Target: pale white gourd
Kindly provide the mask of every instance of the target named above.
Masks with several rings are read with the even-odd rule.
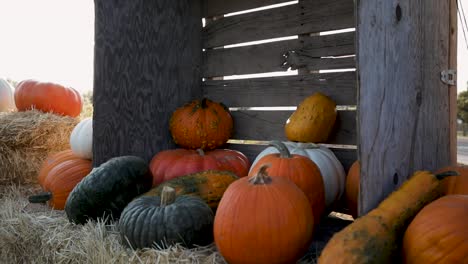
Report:
[[[319,168],[323,178],[325,193],[325,199],[326,207],[329,208],[336,202],[340,200],[344,192],[346,176],[345,171],[341,163],[330,149],[311,143],[299,143],[286,141],[284,142],[291,154],[296,154],[308,157],[309,158],[316,163]],[[252,164],[251,168],[264,156],[270,154],[279,152],[275,147],[267,147],[256,157]]]
[[[17,109],[16,108],[14,101],[13,92],[13,88],[5,79],[1,78],[0,79],[0,112],[5,112],[9,111]]]
[[[77,156],[84,159],[92,159],[93,132],[92,123],[92,118],[85,118],[75,126],[70,136],[70,144],[72,152]]]

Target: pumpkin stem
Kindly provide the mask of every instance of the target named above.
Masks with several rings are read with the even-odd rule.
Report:
[[[460,174],[458,172],[454,171],[445,171],[447,172],[443,172],[435,175],[438,180],[441,180],[447,177],[452,176],[459,176]]]
[[[176,193],[174,188],[168,186],[164,186],[161,195],[161,199],[160,206],[167,206],[173,203],[176,199]]]
[[[271,164],[267,163],[269,164],[265,164],[260,167],[258,173],[254,176],[249,179],[249,182],[255,185],[261,185],[270,184],[272,180],[270,176],[269,176],[266,171],[270,166],[271,168]]]
[[[29,195],[28,199],[30,203],[44,203],[52,199],[52,193],[50,192],[45,192],[30,196]]]
[[[276,140],[273,140],[269,142],[269,145],[274,147],[278,150],[280,154],[280,158],[290,158],[292,157],[289,150],[288,149],[284,143],[280,141]]]
[[[196,149],[197,153],[201,156],[205,156],[205,154],[203,150],[204,149],[198,148],[200,149]]]
[[[203,98],[201,101],[201,105],[200,103],[202,109],[207,108],[207,103],[208,99],[207,98]]]

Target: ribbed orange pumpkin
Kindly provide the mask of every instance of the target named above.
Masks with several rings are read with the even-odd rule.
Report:
[[[59,84],[48,82],[41,82],[36,80],[28,79],[20,82],[16,88],[14,94],[15,103],[18,111],[26,111],[34,108],[44,112],[52,112],[56,114],[75,117],[80,114],[82,107],[82,98],[78,91],[72,88],[63,86]]]
[[[41,186],[44,187],[44,181],[49,172],[56,166],[61,163],[65,161],[72,160],[79,160],[79,158],[73,154],[74,153],[70,150],[66,150],[51,154],[50,154],[42,164],[41,168],[38,175],[38,181]]]
[[[405,232],[403,243],[403,258],[406,264],[433,263],[468,263],[468,195],[448,195],[434,201],[423,208],[412,221]]]
[[[314,225],[313,217],[307,197],[292,181],[282,177],[269,177],[266,172],[266,165],[260,169],[258,174],[253,177],[244,177],[232,183],[225,192],[221,200],[215,216],[214,227],[214,234],[215,242],[220,252],[229,264],[246,264],[253,263],[257,264],[294,263],[305,253],[311,240]]]
[[[70,193],[77,184],[92,171],[92,164],[90,160],[84,159],[74,159],[61,162],[52,168],[46,176],[43,182],[43,190],[46,192],[36,195],[30,196],[28,201],[35,203],[48,202],[49,207],[59,210],[63,210],[67,199]]]
[[[262,166],[266,164],[271,164],[271,166],[266,170],[271,177],[285,177],[291,180],[306,194],[312,207],[314,218],[314,223],[318,223],[325,209],[325,194],[323,180],[319,169],[315,163],[310,159],[304,156],[295,154],[291,155],[287,147],[280,141],[271,141],[270,145],[276,148],[280,152],[263,156],[250,171],[249,176],[253,176],[257,174]]]
[[[360,165],[359,161],[355,161],[352,165],[349,170],[346,178],[345,193],[346,206],[350,211],[351,215],[356,219],[358,215],[358,198],[360,186]]]
[[[457,176],[454,176],[444,179],[443,184],[444,191],[446,195],[455,194],[461,194],[468,195],[468,167],[466,166],[450,166],[450,167],[443,168],[443,169],[439,171],[443,171],[452,170],[457,172],[461,175]]]
[[[233,120],[228,108],[220,103],[204,98],[201,100],[195,100],[177,109],[172,115],[170,119],[169,128],[172,136],[175,143],[183,148],[190,149],[215,149],[225,144],[232,134],[233,130]]]

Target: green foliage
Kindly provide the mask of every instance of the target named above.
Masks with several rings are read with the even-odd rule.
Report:
[[[83,106],[82,111],[80,115],[80,119],[82,119],[93,116],[93,91],[87,91],[87,92],[82,94],[83,102]]]
[[[463,121],[463,123],[468,123],[468,90],[466,91],[464,91],[458,94],[457,101],[457,117]]]

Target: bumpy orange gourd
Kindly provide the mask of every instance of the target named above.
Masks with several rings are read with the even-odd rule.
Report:
[[[92,164],[90,160],[84,159],[74,159],[72,160],[68,160],[61,162],[52,168],[46,176],[43,182],[43,187],[44,193],[34,195],[29,197],[29,201],[33,203],[47,202],[50,207],[57,210],[63,210],[67,199],[70,193],[77,184],[92,171]]]
[[[325,95],[318,92],[308,97],[303,101],[302,101],[287,121],[285,127],[285,133],[287,138],[292,141],[317,143],[326,141],[331,133],[337,116],[336,106],[335,102]]]
[[[276,148],[280,152],[266,155],[261,158],[249,172],[249,176],[251,177],[257,174],[262,166],[266,164],[270,164],[270,167],[266,170],[271,177],[284,177],[293,181],[304,193],[308,198],[311,205],[314,217],[314,223],[318,223],[325,209],[325,193],[323,180],[318,166],[310,159],[304,156],[295,154],[291,155],[287,147],[281,141],[271,141],[270,145]]]
[[[56,114],[75,117],[80,114],[82,107],[82,99],[80,94],[75,89],[63,86],[59,84],[47,82],[38,82],[40,81],[29,79],[31,80],[25,80],[19,83],[15,90],[14,95],[15,103],[18,111],[26,111],[34,108],[44,112],[52,112]]]
[[[177,109],[171,116],[169,126],[170,132],[175,143],[183,148],[192,149],[215,149],[225,144],[233,133],[233,120],[228,108],[220,103],[205,98],[201,100],[195,100]]]
[[[416,171],[410,179],[403,183],[399,189],[391,194],[374,209],[367,214],[360,217],[341,231],[337,233],[331,238],[322,252],[318,261],[319,264],[362,263],[377,263],[381,264],[392,263],[400,263],[398,256],[400,238],[402,237],[409,222],[425,205],[438,198],[443,194],[441,179],[449,175],[454,175],[454,172],[435,175],[427,171]]]
[[[447,177],[447,178],[443,180],[443,184],[444,192],[446,195],[455,194],[461,194],[468,195],[468,167],[460,165],[461,166],[452,166],[444,168],[439,171],[446,171],[450,170],[458,172],[461,175],[457,176]]]
[[[214,223],[214,237],[217,248],[229,264],[248,264],[252,263],[259,264],[294,263],[307,251],[312,235],[314,224],[309,202],[303,192],[291,181],[282,177],[269,177],[266,172],[266,165],[253,177],[244,177],[232,183],[225,192],[218,207]]]
[[[352,165],[349,170],[346,178],[345,193],[346,206],[350,211],[351,215],[355,218],[357,218],[358,212],[358,198],[360,186],[360,165],[359,161],[355,161]]]
[[[410,224],[405,232],[403,240],[403,259],[406,264],[432,263],[438,263],[442,264],[449,263],[468,263],[468,195],[448,195],[434,201],[423,208],[416,216]]]
[[[80,158],[74,155],[71,149],[68,150],[66,150],[51,154],[44,160],[40,169],[38,176],[38,181],[41,186],[44,187],[44,181],[48,174],[53,168],[59,164],[69,160],[79,160]]]

